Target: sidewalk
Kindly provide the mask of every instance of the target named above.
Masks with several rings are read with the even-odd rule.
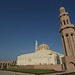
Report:
[[[36,75],[34,74],[24,73],[16,72],[6,71],[0,70],[0,75]]]

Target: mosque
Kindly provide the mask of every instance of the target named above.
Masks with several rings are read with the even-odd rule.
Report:
[[[38,43],[36,40],[35,48],[35,52],[33,53],[25,54],[18,56],[17,61],[17,65],[51,65],[62,64],[61,58],[65,56],[61,54],[53,51],[51,51],[49,46],[45,44],[41,44],[38,48]]]
[[[59,17],[58,17],[60,21],[60,27],[59,31],[61,35],[61,38],[63,47],[64,55],[53,51],[51,51],[49,46],[45,44],[41,44],[38,48],[38,44],[36,40],[35,48],[35,52],[34,53],[26,54],[18,56],[17,61],[17,65],[34,65],[34,68],[39,69],[47,69],[62,70],[60,71],[64,70],[62,71],[67,70],[71,71],[69,70],[74,70],[75,73],[75,28],[74,24],[71,24],[70,17],[69,18],[69,13],[65,11],[65,9],[66,8],[62,7],[58,10],[60,11]]]

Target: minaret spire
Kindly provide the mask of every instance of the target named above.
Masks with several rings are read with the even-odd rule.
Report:
[[[38,44],[36,39],[35,48],[35,53],[37,50]]]
[[[66,12],[64,7],[62,7],[59,9],[60,13],[59,17],[60,23],[60,27],[59,31],[61,34],[62,42],[64,51],[64,55],[67,56],[75,56],[75,39],[74,41],[75,37],[75,28],[73,24],[71,24],[68,12]]]

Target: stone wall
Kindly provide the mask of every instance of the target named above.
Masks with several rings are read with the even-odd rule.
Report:
[[[61,65],[29,65],[25,66],[13,67],[9,66],[8,69],[47,69],[51,70],[62,71]]]
[[[16,65],[16,61],[0,61],[0,64],[1,68],[0,69],[4,69],[4,67],[8,68],[8,66],[12,65]]]
[[[34,69],[34,65],[29,65],[25,66],[17,66],[19,67],[15,66],[9,66],[8,69]]]
[[[62,71],[61,65],[36,65],[35,64],[34,69],[48,69],[53,70]]]

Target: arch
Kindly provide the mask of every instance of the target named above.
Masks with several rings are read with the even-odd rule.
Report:
[[[75,67],[75,63],[74,62],[70,62],[69,64],[72,63]]]
[[[2,66],[2,63],[1,64]]]
[[[69,65],[69,67],[71,70],[75,68],[75,63],[74,62],[70,62]]]

